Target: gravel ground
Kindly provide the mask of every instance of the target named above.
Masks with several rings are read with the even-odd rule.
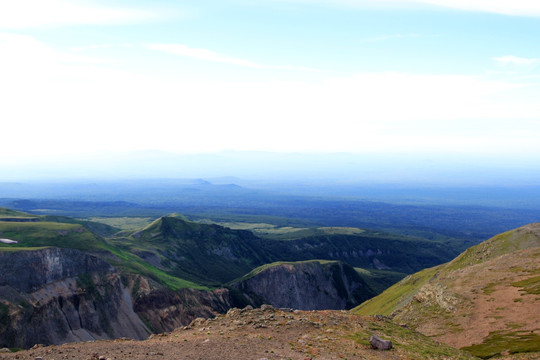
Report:
[[[305,311],[279,310],[264,305],[261,309],[232,309],[226,314],[213,319],[196,319],[190,325],[169,333],[154,335],[144,341],[122,339],[50,346],[36,346],[32,349],[15,353],[0,353],[0,359],[22,359],[45,360],[77,359],[90,360],[137,359],[175,360],[180,359],[253,359],[258,360],[291,359],[413,359],[409,353],[399,349],[384,351],[374,350],[367,344],[353,340],[349,336],[360,333],[365,334],[368,327],[378,320],[374,318],[363,318],[346,311]]]

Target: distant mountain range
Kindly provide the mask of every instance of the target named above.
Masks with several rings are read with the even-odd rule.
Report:
[[[372,184],[415,185],[422,186],[441,185],[445,187],[498,186],[538,186],[540,164],[536,156],[518,158],[510,156],[492,155],[479,155],[400,153],[303,153],[297,152],[291,153],[240,151],[224,151],[215,153],[179,154],[161,151],[135,151],[58,157],[45,159],[37,156],[35,161],[18,161],[10,158],[0,159],[0,177],[6,181],[32,181],[38,178],[42,181],[75,180],[159,179],[198,178],[224,180],[234,178],[261,183],[311,183]]]

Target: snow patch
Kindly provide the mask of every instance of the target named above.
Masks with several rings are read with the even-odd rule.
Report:
[[[0,238],[0,243],[9,244],[17,244],[18,242],[18,241],[2,238],[1,240]]]

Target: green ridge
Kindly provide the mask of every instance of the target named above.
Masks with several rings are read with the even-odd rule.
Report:
[[[45,220],[59,220],[64,222],[45,221],[31,222],[0,221],[0,236],[6,238],[17,241],[17,244],[6,244],[0,243],[0,251],[22,251],[37,250],[49,247],[67,248],[96,253],[101,257],[106,257],[108,262],[121,270],[145,276],[173,289],[187,288],[208,289],[208,287],[181,278],[170,274],[146,262],[136,255],[110,244],[100,236],[91,231],[87,228],[104,230],[100,225],[96,226],[88,221],[80,221],[70,218],[45,216]]]

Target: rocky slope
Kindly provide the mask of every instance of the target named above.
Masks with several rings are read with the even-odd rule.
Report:
[[[219,314],[224,313],[232,307],[238,304],[231,295],[228,289],[221,288],[211,291],[207,291],[185,288],[174,291],[163,287],[154,287],[149,285],[147,280],[139,276],[136,280],[138,289],[134,294],[134,311],[154,333],[159,333],[173,330],[188,324],[194,319],[200,317],[211,318]]]
[[[122,274],[106,262],[95,256],[73,249],[46,248],[32,251],[0,251],[0,347],[29,347],[35,344],[57,344],[69,342],[126,337],[134,339],[145,339],[152,332],[169,331],[176,327],[185,325],[195,318],[201,316],[211,317],[220,312],[224,312],[233,305],[226,289],[207,292],[190,289],[175,291],[161,287],[141,276]]]
[[[195,319],[190,325],[165,334],[155,335],[144,341],[119,340],[90,342],[47,347],[37,347],[33,349],[16,353],[0,353],[0,359],[79,359],[83,360],[114,359],[159,359],[163,360],[190,359],[220,360],[225,359],[285,360],[326,359],[370,359],[374,360],[393,359],[446,359],[461,360],[474,359],[470,355],[434,341],[416,332],[395,325],[385,319],[358,316],[346,311],[281,311],[268,306],[257,309],[232,309],[225,315],[221,315],[213,319]],[[373,350],[367,341],[372,334],[393,341],[393,349],[386,351]]]
[[[274,263],[256,269],[238,281],[233,283],[233,286],[239,289],[254,303],[264,303],[279,307],[307,310],[338,309],[350,308],[375,295],[375,293],[365,282],[351,266],[340,262],[314,261],[287,263]]]
[[[0,330],[0,346],[28,347],[37,343],[56,344],[65,342],[112,338],[125,336],[137,339],[145,339],[150,332],[132,309],[130,293],[123,285],[119,274],[107,263],[95,257],[76,250],[68,249],[48,248],[34,251],[0,252],[0,310],[2,314]]]
[[[506,354],[530,352],[540,352],[540,224],[531,224],[499,235],[481,244],[469,249],[451,262],[407,277],[378,296],[361,305],[355,311],[360,314],[383,314],[392,316],[395,321],[452,346],[468,349],[477,355],[485,358],[502,353]]]

